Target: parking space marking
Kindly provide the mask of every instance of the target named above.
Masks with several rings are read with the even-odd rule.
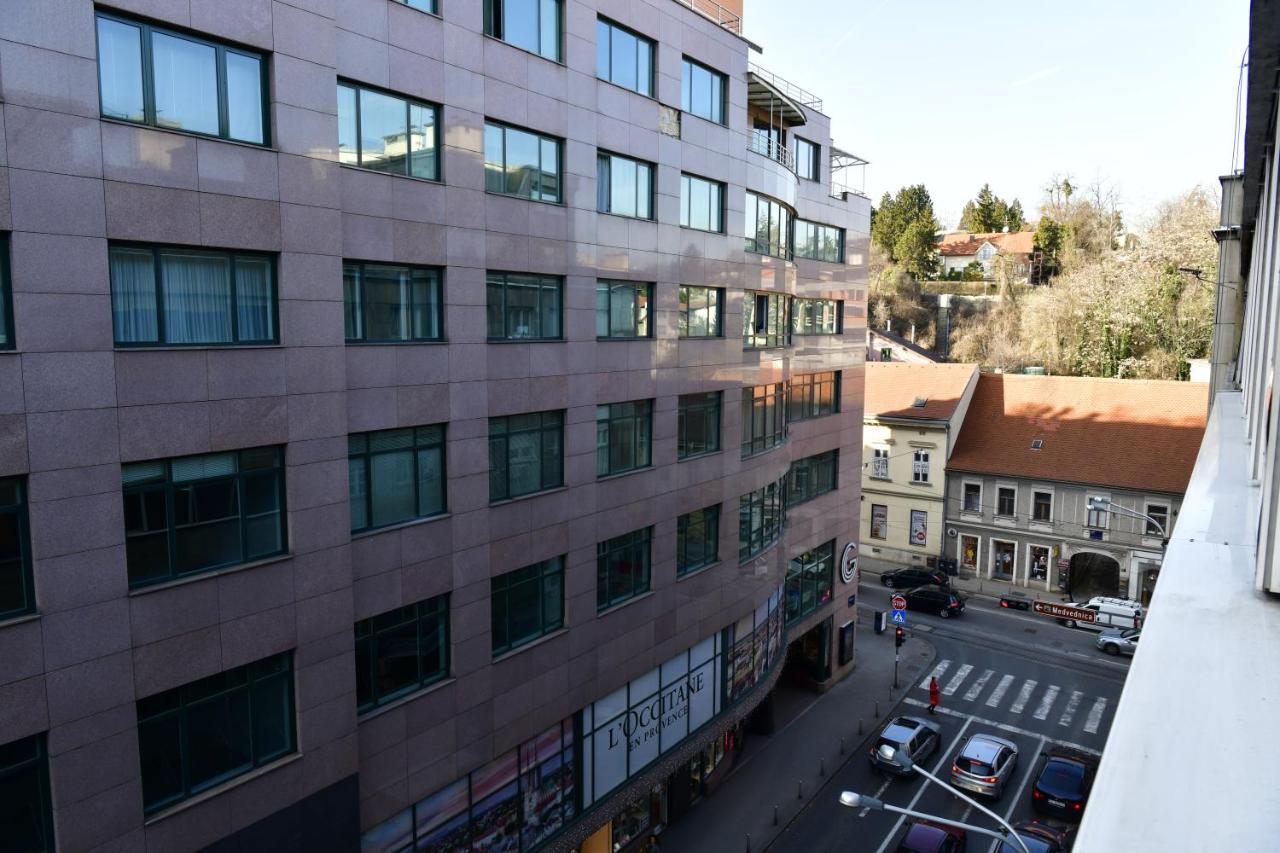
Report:
[[[1057,685],[1050,685],[1047,689],[1038,707],[1033,716],[1039,720],[1045,720],[1060,690]]]
[[[884,781],[874,795],[874,799],[881,799],[884,793],[888,788],[892,781],[892,777],[886,775]],[[865,807],[859,811],[858,816],[859,818],[864,817],[869,813],[869,808]]]
[[[973,721],[971,718],[966,720],[964,724],[951,743],[945,750],[940,750],[939,758],[935,765],[930,771],[936,777],[944,764],[950,761],[951,755]],[[906,815],[900,815],[882,843],[875,853],[885,853],[886,848],[891,844],[906,819]],[[910,803],[905,807],[909,810],[913,810],[926,789],[930,787],[933,783],[921,777],[916,777],[920,785]]]
[[[1084,726],[1084,732],[1092,734],[1096,734],[1100,726],[1102,716],[1107,705],[1107,699],[1100,697],[1094,703],[1089,713]]]
[[[923,679],[920,685],[920,689],[928,689],[930,682],[932,678],[941,678],[950,666],[952,660],[945,659],[935,667],[931,673]]]
[[[986,726],[1012,733],[1034,738],[1044,737],[1048,739],[1044,734],[1009,724],[988,719],[943,707],[938,707],[935,713],[962,718],[969,719]],[[1095,756],[1101,756],[1101,752],[1097,749],[1072,742],[1063,740],[1052,740],[1053,743],[1079,750]],[[908,697],[901,701],[906,704],[922,708],[927,708],[927,702]]]
[[[1014,680],[1014,676],[1009,674],[1004,674],[985,704],[989,707],[993,708],[997,707]]]
[[[988,681],[994,674],[994,670],[989,669],[984,671],[964,695],[963,700],[972,702],[978,697]]]
[[[1037,762],[1034,755],[1027,763],[1027,767],[1021,782],[1003,815],[1006,823],[1012,823],[1012,815],[1022,798],[1023,793],[1036,766]],[[1047,741],[1046,737],[1042,735],[1038,737],[1038,745],[1035,751],[1036,757],[1042,752]],[[990,848],[990,853],[996,853],[1000,841],[993,841]]]
[[[1026,705],[1038,684],[1035,680],[1028,679],[1024,683],[1017,698],[1010,709],[1012,713],[1021,714]]]
[[[960,685],[973,669],[973,665],[965,664],[960,667],[942,690],[943,695],[951,696],[956,692]]]
[[[1064,727],[1069,726],[1083,697],[1082,691],[1072,691],[1066,707],[1059,720],[1059,725]]]

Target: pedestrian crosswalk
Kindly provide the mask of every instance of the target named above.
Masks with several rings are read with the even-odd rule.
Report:
[[[927,690],[933,678],[938,680],[943,696],[956,697],[956,701],[983,704],[989,708],[999,709],[1008,698],[1013,697],[1007,708],[1011,714],[1022,715],[1026,710],[1036,720],[1052,723],[1055,718],[1057,725],[1069,729],[1080,723],[1083,708],[1089,709],[1083,715],[1082,730],[1088,734],[1098,734],[1108,705],[1107,697],[1086,697],[1084,691],[1053,684],[1042,685],[1035,679],[1025,679],[1014,689],[1019,680],[1015,675],[997,672],[992,669],[977,669],[971,664],[953,665],[953,661],[943,659],[919,683],[919,689]]]

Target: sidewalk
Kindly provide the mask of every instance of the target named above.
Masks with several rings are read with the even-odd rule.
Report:
[[[930,644],[912,637],[902,647],[898,690],[891,690],[894,662],[893,631],[875,635],[870,618],[860,617],[856,640],[857,665],[854,671],[825,694],[817,695],[790,719],[779,718],[777,730],[770,736],[752,734],[730,775],[715,793],[662,833],[663,853],[718,851],[763,851],[846,760],[864,760],[863,743],[874,734],[892,706],[916,684],[936,656]],[[779,712],[794,706],[789,702],[779,704]],[[778,824],[774,825],[774,806],[778,809]]]

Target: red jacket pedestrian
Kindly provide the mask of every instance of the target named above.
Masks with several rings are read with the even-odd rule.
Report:
[[[931,677],[929,687],[929,711],[932,715],[940,702],[940,691],[936,677]]]

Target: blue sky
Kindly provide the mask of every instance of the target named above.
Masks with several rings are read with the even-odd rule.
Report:
[[[1248,0],[1064,0],[994,4],[907,0],[745,0],[744,34],[765,49],[755,61],[824,99],[837,146],[869,159],[865,189],[874,199],[905,184],[925,183],[944,227],[955,227],[963,204],[986,182],[1003,198],[1018,197],[1031,219],[1043,198],[1043,187],[1055,173],[1069,174],[1078,186],[1100,178],[1118,190],[1127,222],[1135,224],[1161,201],[1200,184],[1217,188],[1217,176],[1231,170],[1238,69],[1247,41]]]

